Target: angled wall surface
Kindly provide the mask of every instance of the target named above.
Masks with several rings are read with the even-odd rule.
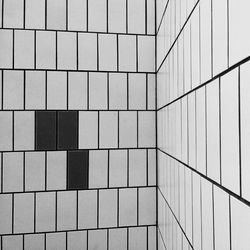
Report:
[[[157,3],[157,119],[158,147],[157,151],[158,163],[158,212],[159,234],[159,249],[176,249],[239,250],[248,249],[250,244],[249,231],[250,220],[249,149],[250,138],[249,133],[250,122],[249,117],[250,78],[249,45],[250,36],[247,30],[250,19],[248,10],[250,6],[249,1],[243,0],[238,1],[228,0],[204,0],[194,1],[170,0]]]
[[[0,0],[0,170],[0,250],[44,250],[73,250],[82,249],[95,250],[156,249],[156,154],[155,41],[155,2],[150,0]]]

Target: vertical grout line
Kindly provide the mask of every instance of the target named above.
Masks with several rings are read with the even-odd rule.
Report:
[[[128,1],[130,0],[125,0],[126,2],[126,35],[128,32]]]
[[[139,61],[138,63],[139,59],[139,55],[138,42],[138,35],[136,35],[136,72],[138,72],[138,67]]]
[[[231,197],[232,196],[228,195],[229,201],[229,231],[230,245],[230,250],[232,250],[232,227],[231,222],[232,218],[231,207]]]
[[[37,36],[37,32],[35,29],[34,34],[34,68],[36,71],[36,60],[37,46],[37,41],[36,43],[37,39],[36,40]]]
[[[24,151],[23,153],[23,192],[27,191],[26,190],[25,183],[25,178],[26,180],[25,175],[26,175],[25,170],[26,158],[25,157],[26,155]]]
[[[2,0],[2,11],[1,9],[2,13],[1,12],[2,16],[2,18],[1,16],[2,22],[2,28],[4,28],[4,1],[6,0]]]
[[[242,168],[241,151],[241,85],[240,72],[240,65],[238,68],[238,112],[239,114],[238,119],[238,123],[239,129],[238,127],[239,133],[239,183],[240,197],[242,197]]]
[[[214,186],[212,183],[212,214],[213,218],[212,222],[213,226],[213,250],[215,250],[215,218],[213,217],[215,217],[214,213],[215,215],[214,202]]]
[[[14,195],[16,194],[12,193],[12,234],[14,234]]]
[[[227,0],[227,66],[229,69],[230,54],[230,46],[229,48],[230,44],[230,30],[229,15],[229,9],[230,5],[229,4],[229,0]]]
[[[36,232],[36,192],[34,192],[34,198],[33,196],[34,202],[34,226],[33,224],[34,230],[33,228],[35,234]]]
[[[221,154],[222,156],[221,151],[221,78],[219,78],[219,164],[220,170],[219,168],[220,172],[220,183],[222,186],[222,159]]]
[[[88,33],[88,25],[89,27],[88,22],[88,0],[86,0],[86,30]]]
[[[27,28],[26,27],[26,0],[23,0],[23,29]]]
[[[211,0],[211,76],[212,78],[214,74],[213,73],[213,58],[214,60],[213,55],[213,0]]]
[[[47,30],[47,0],[45,0],[45,30]]]
[[[16,68],[15,67],[14,60],[15,62],[15,31],[13,28],[13,35],[12,50],[12,54],[13,52],[12,57],[12,69]]]

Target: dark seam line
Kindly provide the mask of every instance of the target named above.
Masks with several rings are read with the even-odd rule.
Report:
[[[166,107],[179,100],[195,91],[203,87],[209,83],[212,82],[218,78],[223,76],[236,68],[249,61],[250,60],[250,56],[247,57],[234,65],[231,66],[231,67],[220,73],[215,76],[202,84],[189,91],[177,98],[161,107],[156,110],[158,111]]]
[[[178,159],[168,153],[165,152],[158,148],[159,151],[166,155],[182,164],[182,165],[186,167],[200,176],[210,182],[224,191],[230,195],[243,203],[248,206],[250,206],[250,201],[247,200],[238,195],[225,187],[216,182],[212,179],[208,177],[194,169],[190,167],[190,166]]]
[[[240,82],[241,84],[240,73],[240,67],[239,65],[238,72],[238,120],[239,140],[238,138],[239,142],[239,184],[240,196],[242,196],[242,166],[241,151],[242,153],[241,146],[241,89]]]

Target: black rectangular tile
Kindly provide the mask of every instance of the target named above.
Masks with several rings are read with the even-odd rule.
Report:
[[[66,149],[64,150],[71,149],[77,149],[78,147],[78,112],[76,111],[59,111],[58,114],[58,149]]]
[[[69,151],[68,153],[67,168],[67,189],[69,190],[82,189],[88,189],[89,177],[89,151],[87,150],[81,150],[79,151]]]
[[[35,137],[36,143],[36,150],[55,150],[56,148],[56,112],[54,111],[36,111],[35,117],[35,127],[36,139]]]

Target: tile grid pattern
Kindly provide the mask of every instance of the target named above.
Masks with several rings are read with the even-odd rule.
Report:
[[[245,44],[250,38],[243,32],[248,22],[249,18],[243,9],[248,9],[249,3],[245,1],[241,1],[236,4],[231,1],[202,0],[198,1],[170,1],[158,5],[160,15],[158,19],[157,40],[157,106],[158,148],[157,152],[158,164],[158,214],[159,236],[159,249],[245,249],[249,244],[249,220],[250,216],[249,175],[248,165],[249,161],[249,78],[250,74],[249,57],[249,49]],[[239,12],[242,16],[243,22],[239,20]]]
[[[155,80],[155,2],[151,0],[100,0],[97,5],[95,0],[0,0],[0,87],[0,163],[1,186],[0,203],[0,250],[15,249],[109,249],[140,249],[144,250],[157,248],[156,212],[156,187]]]

